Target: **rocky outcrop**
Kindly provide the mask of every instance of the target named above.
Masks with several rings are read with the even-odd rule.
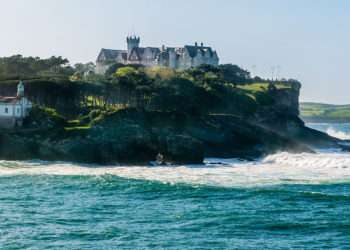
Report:
[[[155,159],[158,153],[163,155],[166,162],[179,164],[192,163],[202,163],[204,157],[235,157],[247,159],[253,159],[277,151],[308,152],[312,151],[306,142],[260,125],[251,123],[230,115],[213,115],[197,117],[159,113],[147,113],[134,111],[121,111],[110,115],[94,125],[89,129],[80,129],[69,131],[65,131],[60,128],[53,128],[45,132],[41,131],[7,135],[3,134],[0,138],[0,155],[2,159],[17,160],[35,159],[69,161],[106,164],[111,163],[136,164],[147,164]],[[326,141],[331,142],[329,138],[301,126],[297,130],[311,141],[316,138],[323,138],[319,142]]]
[[[299,87],[291,89],[270,89],[273,105],[260,106],[253,116],[248,117],[229,115],[187,115],[171,112],[149,112],[127,109],[97,117],[98,113],[92,117],[91,127],[83,128],[79,127],[67,129],[68,123],[51,110],[35,113],[25,122],[25,127],[18,131],[0,131],[0,158],[10,160],[21,160],[38,159],[56,161],[69,161],[106,164],[112,163],[133,164],[146,164],[155,160],[157,155],[161,154],[166,162],[177,164],[196,163],[202,163],[205,157],[222,157],[251,159],[279,151],[302,152],[312,152],[312,147],[336,147],[346,149],[338,140],[320,132],[307,128],[298,116],[298,105]]]
[[[310,147],[339,147],[339,140],[321,132],[312,129],[305,126],[305,123],[299,118],[299,103],[300,85],[297,81],[290,89],[271,89],[270,94],[274,101],[272,105],[260,107],[253,117],[249,121],[265,129],[273,132],[283,137],[292,139]]]

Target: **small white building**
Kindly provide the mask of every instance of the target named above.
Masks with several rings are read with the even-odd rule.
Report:
[[[28,115],[31,108],[32,108],[32,104],[24,95],[24,86],[22,81],[20,81],[17,87],[17,96],[12,97],[8,97],[0,96],[0,128],[13,128],[17,126],[21,126],[24,118]]]

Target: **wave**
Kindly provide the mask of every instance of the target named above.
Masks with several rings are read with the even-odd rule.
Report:
[[[350,140],[350,134],[342,131],[335,130],[335,129],[331,127],[327,129],[326,133],[331,136],[342,140]]]
[[[39,161],[23,162],[0,161],[0,176],[33,175],[76,176],[96,176],[111,175],[129,179],[133,179],[162,182],[163,183],[176,184],[180,183],[194,185],[203,185],[225,187],[240,187],[288,184],[320,184],[329,183],[350,182],[350,154],[342,153],[325,153],[313,154],[305,153],[301,154],[279,153],[267,157],[258,161],[252,162],[240,161],[236,159],[207,159],[204,165],[186,166],[149,167],[133,166],[112,166],[104,167],[64,163],[52,163]]]

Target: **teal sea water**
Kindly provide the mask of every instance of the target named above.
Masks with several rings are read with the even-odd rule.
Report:
[[[330,150],[315,155],[279,153],[254,162],[243,162],[236,160],[208,159],[205,165],[193,166],[159,167],[136,167],[111,166],[107,167],[89,166],[65,163],[52,163],[36,161],[28,162],[0,161],[0,249],[350,249],[350,154]],[[311,126],[338,136],[347,136],[350,130],[350,125],[311,124]]]

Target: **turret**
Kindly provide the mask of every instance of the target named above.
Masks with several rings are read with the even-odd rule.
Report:
[[[24,97],[24,85],[22,81],[20,81],[17,87],[17,97]]]
[[[128,54],[129,56],[131,52],[134,48],[138,48],[140,44],[140,37],[132,36],[128,37],[127,38],[127,44],[128,50]]]

